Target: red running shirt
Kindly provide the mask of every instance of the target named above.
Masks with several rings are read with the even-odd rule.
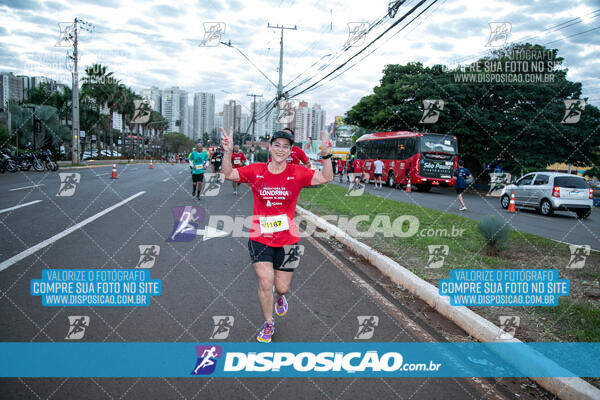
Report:
[[[315,171],[300,165],[286,164],[286,168],[282,173],[274,174],[268,171],[267,163],[256,163],[238,169],[241,183],[247,183],[251,185],[254,201],[252,224],[250,235],[251,240],[273,247],[280,247],[297,243],[300,239],[294,219],[297,200],[302,188],[311,185],[311,181]]]
[[[344,168],[344,164],[342,160],[340,159],[339,158],[336,164],[336,165],[338,172],[342,172]]]
[[[354,172],[357,173],[363,172],[362,171],[362,163],[360,160],[356,159],[355,159],[353,163]]]
[[[239,168],[243,166],[246,161],[246,158],[242,152],[237,152],[239,153],[232,153],[231,160],[233,169],[234,168]]]

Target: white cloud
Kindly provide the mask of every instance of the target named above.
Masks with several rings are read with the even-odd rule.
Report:
[[[326,54],[337,54],[348,38],[348,22],[375,21],[387,12],[388,0],[336,0],[332,1],[254,0],[243,2],[194,1],[187,0],[169,5],[156,1],[127,1],[104,7],[92,2],[55,2],[46,4],[53,13],[42,13],[34,2],[13,9],[8,5],[0,6],[4,30],[0,30],[0,40],[7,52],[16,52],[19,57],[0,57],[0,70],[28,73],[24,68],[35,65],[39,74],[63,77],[68,83],[68,72],[61,63],[67,50],[54,47],[58,34],[58,22],[70,21],[76,16],[84,17],[97,26],[94,32],[80,35],[81,65],[99,62],[108,65],[118,79],[137,90],[154,85],[161,87],[177,86],[190,92],[205,91],[216,93],[216,110],[230,98],[250,104],[246,93],[261,93],[267,100],[275,95],[274,87],[235,50],[222,45],[210,48],[197,46],[204,37],[203,21],[225,22],[227,28],[222,40],[230,40],[277,84],[279,58],[279,30],[267,28],[267,24],[291,26],[297,25],[298,31],[285,30],[284,85]],[[513,22],[510,40],[535,36],[534,41],[546,43],[593,27],[600,19],[588,14],[594,9],[591,1],[530,3],[485,0],[470,2],[440,1],[405,30],[393,37],[386,35],[372,47],[381,47],[366,59],[357,58],[358,64],[336,79],[300,97],[311,104],[319,103],[327,110],[329,123],[337,115],[341,115],[379,83],[385,64],[419,61],[429,65],[473,61],[488,50],[485,45],[490,32],[488,23],[494,21]],[[581,45],[576,52],[569,52],[570,78],[591,81],[590,92],[584,83],[584,95],[598,99],[598,69],[585,68],[586,54],[596,54],[599,49],[597,31],[552,44],[564,54],[575,44]],[[541,30],[579,16],[586,16],[582,23],[541,36]],[[409,2],[400,9],[394,21],[417,2]],[[336,66],[354,52],[354,48],[332,63]],[[393,22],[386,18],[376,32],[380,33]],[[314,75],[317,69],[313,68],[302,78]],[[365,42],[372,40],[376,34],[370,34]]]

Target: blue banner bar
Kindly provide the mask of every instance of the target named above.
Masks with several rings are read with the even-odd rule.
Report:
[[[370,343],[366,342],[340,343],[274,343],[268,344],[231,342],[193,343],[0,343],[2,358],[0,365],[0,377],[533,377],[600,377],[600,343]]]

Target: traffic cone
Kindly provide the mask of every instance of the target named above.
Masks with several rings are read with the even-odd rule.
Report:
[[[406,187],[406,191],[407,193],[411,193],[411,188],[410,177],[408,177],[408,182]]]
[[[150,162],[149,169],[153,169],[153,163],[151,159]]]
[[[515,197],[514,192],[512,192],[508,208],[508,212],[514,213],[516,212],[515,203]]]
[[[116,164],[113,164],[112,169],[111,179],[115,179],[119,178],[117,176]]]

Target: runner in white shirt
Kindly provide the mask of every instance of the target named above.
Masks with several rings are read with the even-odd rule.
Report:
[[[379,183],[379,189],[383,188],[382,187],[382,183],[381,179],[383,170],[384,163],[381,160],[377,159],[374,163],[374,179],[375,189],[377,189],[377,183]]]

